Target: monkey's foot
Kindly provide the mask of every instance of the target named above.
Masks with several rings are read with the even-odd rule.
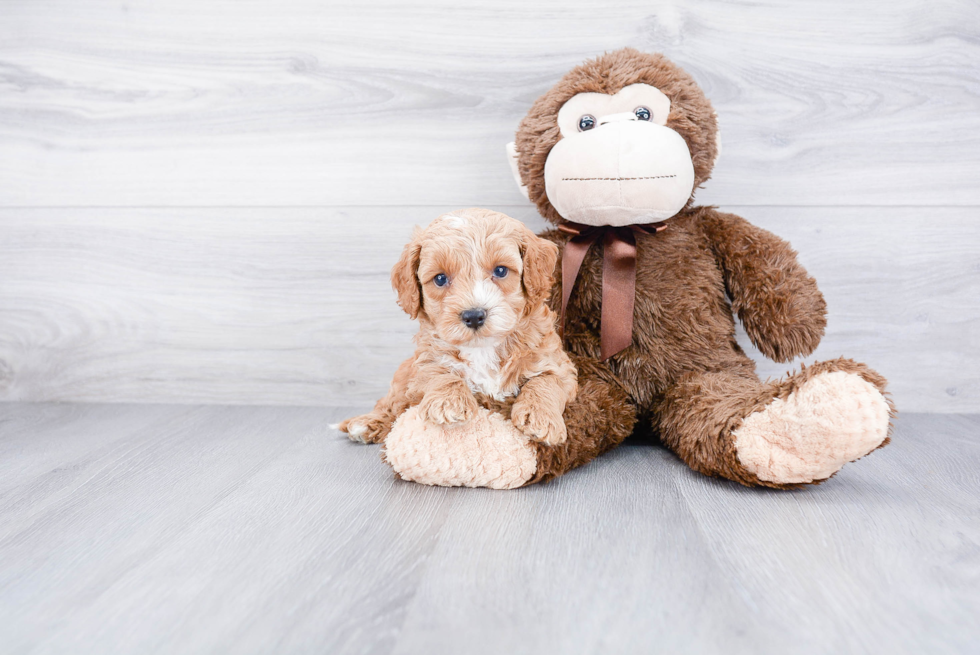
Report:
[[[401,478],[423,484],[441,486],[487,487],[495,489],[511,489],[522,486],[531,479],[537,468],[537,453],[529,444],[529,440],[508,420],[499,414],[480,407],[472,419],[462,424],[434,425],[422,418],[417,407],[413,407],[400,416],[393,426],[385,441],[382,457]]]
[[[889,404],[878,388],[856,373],[837,370],[801,378],[798,386],[784,398],[775,398],[765,408],[747,416],[734,432],[736,453],[741,464],[763,481],[781,484],[812,483],[829,478],[845,464],[860,458],[882,445],[887,437],[890,417]]]

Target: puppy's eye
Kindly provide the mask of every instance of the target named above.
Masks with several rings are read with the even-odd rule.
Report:
[[[433,282],[439,287],[445,287],[448,283],[448,278],[446,274],[440,273],[433,278]]]
[[[645,121],[650,121],[652,118],[652,114],[650,110],[646,107],[640,106],[635,109],[634,112],[638,120]]]
[[[496,278],[504,278],[508,274],[509,270],[506,266],[498,266],[493,269],[493,276]]]
[[[579,131],[585,131],[590,130],[594,128],[596,124],[596,120],[594,116],[586,114],[581,117],[578,124]]]

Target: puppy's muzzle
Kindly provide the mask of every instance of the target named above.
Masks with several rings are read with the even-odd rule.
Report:
[[[476,330],[480,328],[485,323],[487,315],[486,310],[481,308],[477,308],[475,309],[469,309],[462,312],[461,311],[460,318],[464,325],[471,329]]]

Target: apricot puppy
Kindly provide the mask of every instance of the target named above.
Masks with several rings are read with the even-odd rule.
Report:
[[[418,228],[390,274],[400,307],[420,323],[415,354],[399,366],[388,393],[370,413],[346,420],[337,427],[354,440],[369,443],[383,442],[396,418],[415,405],[427,424],[442,425],[464,423],[475,416],[480,406],[505,415],[526,437],[552,446],[567,439],[563,411],[577,391],[577,374],[555,330],[556,316],[546,305],[559,250],[554,244],[538,237],[518,221],[500,213],[482,209],[466,209],[442,215],[423,230]]]

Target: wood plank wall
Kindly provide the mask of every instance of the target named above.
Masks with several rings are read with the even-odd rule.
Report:
[[[409,352],[414,325],[396,308],[386,274],[414,225],[461,206],[487,206],[544,226],[511,181],[502,149],[532,101],[570,67],[593,55],[626,45],[666,53],[695,76],[714,103],[721,121],[723,153],[699,200],[733,211],[791,240],[828,297],[831,323],[816,360],[844,355],[868,362],[890,378],[898,406],[905,411],[980,412],[980,5],[972,1],[616,2],[337,2],[332,0],[116,2],[51,0],[0,3],[0,400],[280,404],[367,404],[383,392],[398,361]],[[753,351],[765,376],[787,371]]]

